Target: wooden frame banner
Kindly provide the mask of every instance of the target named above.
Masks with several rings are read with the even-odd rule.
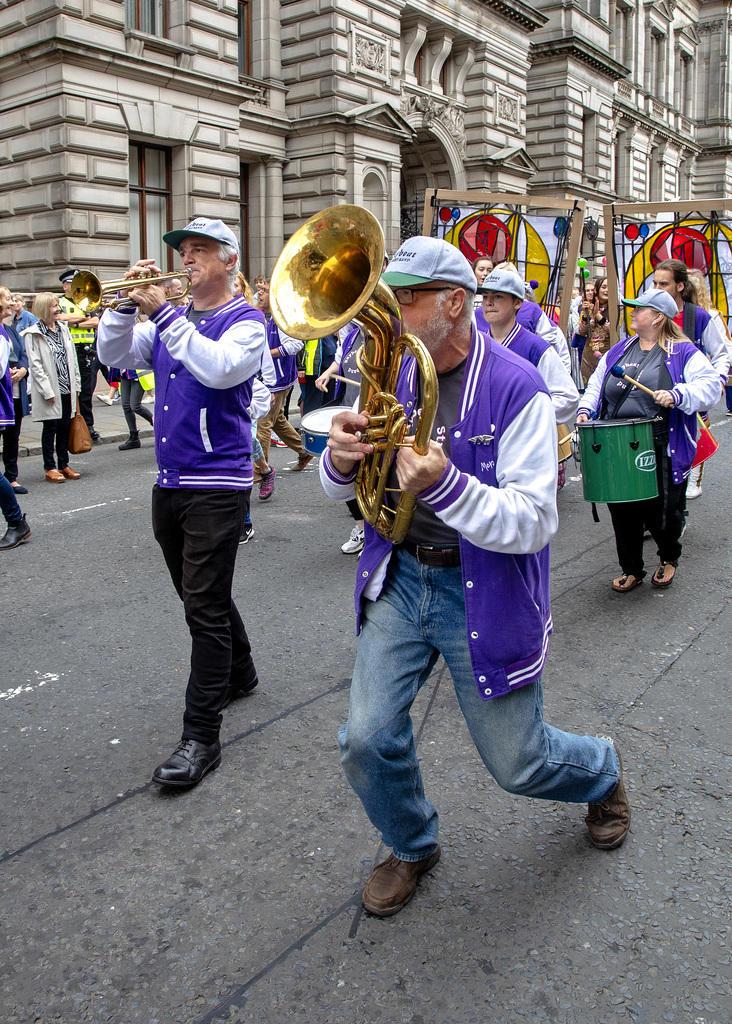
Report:
[[[531,196],[515,193],[459,192],[432,188],[426,191],[422,234],[444,239],[459,248],[471,263],[480,256],[485,256],[497,263],[507,261],[514,263],[523,279],[532,284],[537,301],[550,315],[558,304],[560,308],[559,327],[565,334],[576,274],[585,205],[583,200]]]
[[[732,200],[719,198],[714,200],[693,200],[659,203],[609,204],[603,208],[606,244],[612,255],[607,267],[611,304],[619,292],[626,298],[634,298],[652,284],[655,267],[665,259],[679,259],[691,269],[697,269],[705,276],[713,306],[720,310],[729,325],[732,318]],[[625,328],[630,329],[629,317],[626,311]]]

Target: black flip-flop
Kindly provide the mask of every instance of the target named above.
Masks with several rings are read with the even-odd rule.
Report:
[[[629,592],[643,583],[643,577],[637,577],[630,573],[625,573],[620,577],[618,579],[621,586],[616,586],[614,580],[611,585],[613,590],[619,593],[625,593]],[[629,586],[625,585],[630,577],[633,577],[634,582]]]

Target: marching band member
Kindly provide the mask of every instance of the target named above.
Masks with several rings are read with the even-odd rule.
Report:
[[[260,369],[265,341],[264,315],[231,293],[240,255],[235,234],[220,220],[198,218],[182,229],[167,232],[162,240],[180,253],[184,269],[191,273],[191,305],[185,309],[168,304],[162,284],[135,287],[134,279],[151,271],[159,273],[152,259],[141,260],[125,275],[130,279],[129,306],[105,312],[100,322],[98,344],[102,361],[118,367],[154,369],[156,382],[155,443],[159,471],[152,502],[153,532],[162,549],[176,592],[182,600],[193,643],[181,741],[171,757],[154,770],[153,781],[164,786],[193,786],[221,762],[221,709],[231,699],[256,687],[258,680],[244,623],[231,597],[234,564],[253,483],[250,407],[254,377]],[[145,323],[135,324],[138,307],[149,317]]]
[[[419,878],[440,860],[437,811],[424,792],[410,716],[411,704],[442,653],[451,672],[461,709],[485,766],[505,790],[539,798],[591,804],[587,819],[592,843],[605,850],[620,846],[628,832],[630,816],[619,757],[610,740],[561,732],[543,721],[541,678],[552,626],[549,603],[549,542],[557,528],[555,415],[543,381],[533,366],[476,330],[472,312],[477,280],[464,256],[453,246],[435,238],[415,237],[404,242],[383,275],[401,306],[405,330],[421,339],[433,358],[441,391],[428,455],[420,456],[410,447],[400,447],[393,468],[395,486],[419,498],[410,533],[397,547],[366,524],[366,543],[358,565],[356,603],[361,635],[353,677],[348,721],[339,734],[342,764],[348,779],[392,854],[373,871],[362,896],[365,909],[383,918],[398,912],[413,895]],[[357,465],[371,450],[359,437],[368,424],[367,416],[349,410],[335,416],[319,473],[326,492],[337,500],[353,498]],[[406,359],[397,386],[397,398],[413,417],[421,402],[414,359]]]
[[[617,552],[622,574],[611,582],[613,590],[624,593],[640,585],[645,575],[643,564],[643,534],[646,527],[656,541],[660,562],[650,582],[660,589],[672,584],[682,549],[683,504],[687,480],[696,451],[696,413],[715,404],[720,398],[719,376],[708,360],[682,333],[674,321],[677,310],[675,299],[664,290],[648,289],[635,300],[622,300],[632,308],[631,320],[633,334],[617,343],[603,356],[582,397],[577,420],[655,418],[654,435],[659,493],[656,498],[640,501],[608,503],[616,539]],[[611,372],[616,366],[653,392],[652,396]]]

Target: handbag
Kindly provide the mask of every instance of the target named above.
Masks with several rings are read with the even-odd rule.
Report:
[[[77,396],[76,413],[72,418],[70,423],[68,443],[68,449],[71,454],[83,454],[92,450],[92,442],[89,429],[84,419],[79,410],[79,402]]]

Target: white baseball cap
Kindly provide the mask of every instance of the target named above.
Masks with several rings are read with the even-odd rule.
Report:
[[[506,293],[510,294],[519,299],[524,300],[525,296],[525,283],[513,270],[503,269],[493,270],[493,271],[484,278],[482,286],[478,287],[478,292],[483,294],[488,291],[492,291]]]
[[[221,219],[212,219],[200,217],[193,220],[184,229],[175,229],[163,235],[163,241],[177,251],[183,239],[190,236],[200,236],[210,238],[226,244],[234,248],[238,256],[240,251],[237,238],[228,226]]]
[[[666,291],[661,289],[649,288],[639,295],[637,299],[633,300],[622,299],[623,304],[627,306],[638,307],[650,307],[664,314],[672,320],[679,312],[676,302],[670,294]]]
[[[474,294],[477,288],[477,280],[469,262],[457,248],[444,240],[423,236],[415,236],[403,242],[392,258],[382,276],[385,283],[391,287],[409,287],[434,281],[443,281],[464,288]]]

